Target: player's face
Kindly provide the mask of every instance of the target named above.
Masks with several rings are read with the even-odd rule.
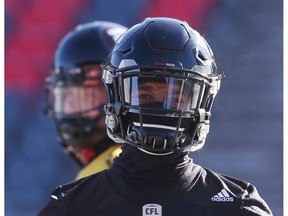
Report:
[[[183,96],[181,100],[179,100],[179,97],[180,89],[178,86],[174,85],[171,89],[171,94],[169,95],[169,87],[166,83],[152,82],[149,82],[139,85],[138,94],[139,105],[145,105],[143,106],[155,103],[160,103],[164,105],[165,102],[166,104],[168,100],[170,102],[169,107],[171,108],[178,109],[182,109],[184,108],[186,103],[187,103],[187,97]],[[137,94],[133,95],[137,97]]]
[[[87,71],[87,79],[80,85],[74,85],[62,87],[58,87],[54,89],[55,101],[55,110],[64,114],[67,115],[78,113],[81,113],[81,117],[95,118],[99,114],[99,110],[95,109],[94,108],[104,104],[106,100],[105,91],[103,84],[99,78],[100,74],[99,65],[90,65],[82,68]]]
[[[151,107],[166,109],[176,109],[187,110],[195,108],[197,102],[192,95],[193,91],[195,96],[199,94],[200,86],[196,84],[186,80],[177,79],[173,78],[165,78],[159,79],[151,78],[150,80],[146,78],[133,77],[131,78],[127,78],[126,81],[124,79],[124,85],[126,88],[126,102],[131,104],[131,105]]]

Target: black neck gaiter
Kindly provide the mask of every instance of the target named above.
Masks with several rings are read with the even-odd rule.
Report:
[[[187,167],[192,163],[192,159],[188,157],[188,152],[175,152],[171,154],[167,155],[151,155],[140,150],[135,147],[127,145],[123,145],[122,152],[119,157],[115,159],[113,166],[111,167],[111,171],[113,171],[120,175],[125,179],[133,181],[148,182],[156,182],[160,181],[163,182],[172,181],[184,172],[186,167]]]

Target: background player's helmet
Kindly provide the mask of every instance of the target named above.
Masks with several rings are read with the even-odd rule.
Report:
[[[210,113],[213,101],[220,87],[220,82],[223,74],[218,74],[213,54],[205,39],[185,22],[169,18],[147,18],[142,22],[132,27],[120,37],[110,54],[107,64],[103,65],[103,73],[102,78],[108,92],[108,101],[105,107],[106,117],[106,127],[109,136],[117,142],[125,143],[135,146],[148,153],[157,155],[166,154],[176,151],[194,151],[200,149],[204,144],[209,128]]]
[[[105,89],[101,81],[100,68],[100,64],[105,61],[111,49],[121,34],[125,32],[127,28],[121,25],[115,23],[102,21],[96,21],[76,26],[74,30],[66,34],[59,44],[55,53],[53,66],[51,76],[47,78],[47,103],[46,112],[54,119],[60,140],[66,148],[68,146],[79,147],[85,147],[94,144],[95,138],[101,133],[106,134],[104,122],[102,126],[97,126],[101,118],[105,118],[105,114],[103,110],[103,106],[106,102]],[[84,91],[79,92],[79,101],[74,100],[74,109],[68,111],[65,107],[66,101],[70,94],[82,88],[86,93],[82,94]],[[99,97],[104,98],[102,104],[95,106],[93,104]],[[102,88],[104,92],[96,92]],[[96,111],[97,115],[90,115]]]

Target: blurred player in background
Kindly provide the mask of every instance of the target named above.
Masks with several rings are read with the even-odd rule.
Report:
[[[95,21],[76,26],[74,29],[65,35],[58,45],[54,58],[54,62],[51,74],[46,80],[47,86],[47,104],[46,111],[48,115],[52,117],[55,123],[58,135],[59,141],[63,147],[65,152],[72,156],[83,169],[78,174],[76,178],[78,179],[110,167],[114,158],[121,152],[120,146],[115,144],[106,134],[105,121],[105,115],[103,110],[103,106],[106,102],[106,97],[104,85],[101,81],[100,64],[106,59],[109,52],[120,35],[126,31],[126,27],[115,23],[103,21]]]

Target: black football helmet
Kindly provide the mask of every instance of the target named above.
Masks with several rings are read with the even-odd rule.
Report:
[[[65,148],[74,147],[78,147],[83,148],[95,144],[97,137],[104,133],[106,137],[105,120],[105,114],[103,110],[103,106],[106,102],[105,88],[101,80],[100,64],[105,61],[111,49],[121,34],[125,32],[127,28],[121,25],[115,23],[103,21],[96,21],[76,26],[73,30],[66,34],[59,44],[55,53],[53,66],[51,74],[46,80],[47,86],[47,100],[46,113],[54,119],[60,140]],[[99,126],[99,122],[102,118],[103,124]],[[73,94],[73,100],[70,99]]]
[[[108,101],[105,107],[107,132],[110,138],[119,143],[126,143],[137,147],[147,153],[159,155],[169,154],[176,151],[196,151],[203,146],[209,130],[209,120],[211,116],[211,109],[213,101],[219,89],[223,74],[218,74],[214,57],[212,51],[206,41],[197,31],[193,29],[185,22],[176,19],[157,17],[159,18],[148,18],[132,27],[120,37],[110,54],[107,63],[102,66],[102,79],[107,89]]]

